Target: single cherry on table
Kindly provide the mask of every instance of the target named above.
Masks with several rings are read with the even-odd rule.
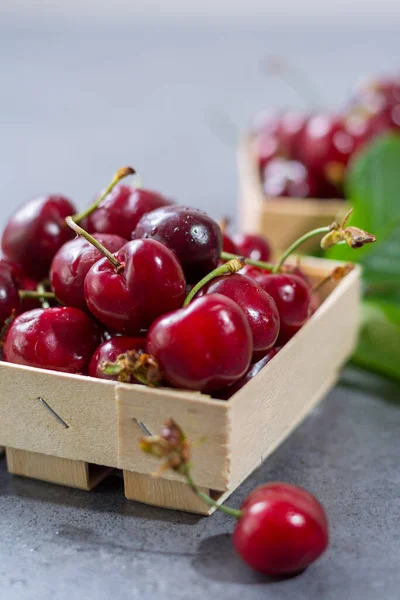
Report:
[[[291,575],[300,572],[321,556],[328,546],[329,538],[328,520],[322,506],[313,495],[301,488],[286,483],[276,482],[261,486],[249,494],[241,506],[241,513],[233,534],[233,543],[236,550],[243,560],[255,570],[271,576]]]

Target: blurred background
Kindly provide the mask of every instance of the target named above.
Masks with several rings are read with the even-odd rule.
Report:
[[[0,217],[1,225],[17,205],[39,193],[62,192],[83,207],[107,181],[118,166],[130,163],[139,172],[144,186],[156,189],[182,202],[203,208],[216,217],[234,215],[237,193],[236,157],[231,138],[222,141],[209,124],[212,111],[223,109],[240,129],[245,128],[256,112],[267,107],[305,107],[296,94],[279,79],[263,75],[259,65],[265,55],[280,55],[307,72],[320,93],[315,102],[330,108],[343,105],[355,80],[362,74],[392,72],[398,69],[400,4],[397,0],[338,0],[334,3],[281,0],[275,3],[256,0],[233,2],[226,0],[200,1],[168,0],[116,0],[109,2],[66,0],[51,2],[44,0],[16,0],[0,3]]]

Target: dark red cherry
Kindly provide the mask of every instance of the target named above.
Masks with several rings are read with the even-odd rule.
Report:
[[[0,270],[5,268],[10,270],[12,278],[18,290],[36,291],[38,285],[36,281],[26,276],[23,272],[21,267],[15,262],[5,259],[0,259]],[[38,299],[26,298],[21,301],[20,306],[21,312],[41,307],[41,303]],[[20,312],[18,309],[16,313]]]
[[[293,159],[298,158],[303,133],[310,117],[307,113],[296,111],[287,111],[282,114],[277,132],[277,137],[282,148],[284,149],[286,156]]]
[[[299,573],[320,557],[327,548],[329,541],[329,528],[326,514],[322,506],[315,497],[305,490],[290,484],[276,482],[261,486],[248,495],[241,507],[242,515],[237,522],[233,536],[233,542],[236,550],[244,561],[253,569],[271,576],[279,576]]]
[[[234,254],[239,254],[239,250],[237,246],[229,235],[224,232],[223,234],[222,232],[222,250],[229,253]]]
[[[265,196],[273,198],[278,197],[306,198],[308,197],[313,198],[317,197],[318,191],[318,181],[304,164],[293,160],[287,160],[280,158],[275,158],[266,166],[262,175],[262,185]]]
[[[88,315],[77,309],[68,307],[56,307],[47,309],[37,309],[23,313],[16,318],[11,325],[6,336],[3,349],[4,359],[8,362],[39,368],[72,373],[86,373],[92,355],[101,340],[100,330]]]
[[[242,233],[244,234],[235,234],[233,238],[241,256],[254,260],[263,261],[269,261],[271,257],[271,249],[266,239],[261,235]]]
[[[310,296],[308,286],[304,280],[295,275],[282,273],[280,274],[261,274],[256,276],[256,280],[260,287],[270,294],[275,301],[277,306],[280,318],[280,333],[278,339],[278,345],[282,345],[288,341],[304,324],[307,320],[310,314]]]
[[[346,123],[344,117],[321,113],[317,114],[310,118],[304,131],[302,137],[300,149],[300,158],[310,171],[321,177],[326,177],[331,181],[337,185],[342,185],[344,176],[344,170],[355,147],[355,142],[353,137],[346,127]]]
[[[243,311],[248,321],[252,333],[253,343],[253,360],[257,360],[260,356],[264,356],[275,343],[279,333],[279,314],[275,302],[270,295],[265,292],[255,281],[238,273],[219,277],[212,280],[201,289],[198,296],[215,293],[224,295],[236,302]]]
[[[26,203],[11,217],[4,231],[2,238],[2,250],[7,258],[18,263],[26,275],[38,280],[47,276],[52,259],[59,248],[75,235],[65,223],[65,217],[74,214],[76,209],[71,202],[62,196],[50,195],[51,196],[40,197]]]
[[[2,261],[0,261],[0,329],[2,328],[7,318],[9,318],[13,314],[18,314],[21,309],[21,302],[19,297],[17,284],[13,276],[12,269],[10,266]]]
[[[84,310],[87,310],[87,306],[84,293],[84,280],[90,268],[99,260],[103,257],[102,253],[83,237],[79,237],[68,242],[61,247],[56,254],[52,262],[50,270],[50,279],[52,287],[57,297],[63,304]],[[119,250],[128,241],[118,235],[95,233],[93,237],[113,253]]]
[[[98,208],[88,217],[83,225],[84,229],[90,232],[94,232],[116,234],[129,240],[139,221],[143,215],[156,209],[165,206],[173,204],[173,202],[156,192],[152,191],[120,184],[116,186],[100,204]]]
[[[242,377],[249,367],[252,351],[252,334],[244,313],[234,301],[219,294],[210,294],[194,300],[186,307],[175,311],[161,317],[150,328],[147,338],[147,352],[154,356],[160,367],[164,380],[174,387],[209,392],[233,383]]]
[[[125,353],[130,350],[135,350],[139,352],[145,350],[145,339],[138,337],[115,336],[104,342],[96,349],[90,362],[88,372],[89,376],[102,379],[117,380],[119,376],[115,375],[106,375],[101,368],[102,363],[106,361],[114,362],[120,355]],[[140,383],[132,375],[130,383]]]
[[[137,226],[133,236],[136,239],[144,238],[156,240],[164,244],[175,253],[181,264],[186,277],[189,283],[197,282],[211,271],[217,267],[222,247],[222,238],[219,225],[205,213],[199,210],[182,206],[167,206],[153,211],[143,216]]]
[[[87,274],[84,285],[85,296],[88,307],[95,317],[111,330],[132,335],[149,326],[160,315],[180,307],[185,299],[185,278],[180,264],[173,252],[156,240],[144,239],[127,242],[115,255],[116,259],[125,266],[119,274],[107,258],[102,259],[94,264]]]
[[[275,347],[270,349],[266,355],[256,362],[251,365],[245,375],[243,376],[233,384],[225,388],[220,389],[213,393],[213,398],[224,400],[228,400],[238,391],[249,381],[256,375],[258,374],[265,365],[269,363],[272,358],[276,355],[280,348]]]

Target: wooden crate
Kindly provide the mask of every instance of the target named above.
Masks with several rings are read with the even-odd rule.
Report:
[[[294,198],[268,198],[264,195],[258,165],[253,136],[246,136],[240,143],[238,152],[239,186],[238,226],[244,233],[256,233],[265,235],[270,242],[273,250],[277,252],[285,249],[303,234],[308,231],[321,226],[327,225],[336,220],[340,221],[348,209],[347,203],[343,200],[298,199]],[[302,245],[301,252],[310,251],[318,247],[319,241],[316,237]]]
[[[0,442],[6,449],[9,472],[14,474],[90,490],[114,468],[123,469],[126,498],[154,505],[206,514],[214,512],[195,496],[177,474],[167,472],[157,480],[150,475],[159,468],[159,461],[139,451],[138,444],[143,432],[138,422],[142,422],[151,432],[158,432],[166,419],[172,417],[180,424],[192,442],[193,475],[199,486],[221,501],[225,499],[291,432],[324,395],[336,380],[339,370],[354,348],[357,332],[360,270],[357,266],[344,279],[326,289],[324,302],[306,324],[257,376],[250,381],[228,401],[216,400],[200,393],[167,389],[154,389],[4,363],[0,363],[2,390],[0,401]],[[302,267],[314,281],[328,274],[337,263],[318,259],[305,259]]]

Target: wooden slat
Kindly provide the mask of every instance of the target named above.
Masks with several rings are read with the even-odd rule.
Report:
[[[182,427],[192,444],[192,459],[195,479],[199,486],[219,490],[225,490],[228,484],[230,468],[228,456],[229,452],[228,446],[230,427],[229,404],[216,400],[212,400],[202,394],[172,390],[158,390],[125,384],[117,385],[119,432],[119,468],[130,471],[149,474],[157,470],[160,465],[159,461],[148,455],[144,455],[138,448],[140,438],[144,435],[136,420],[140,420],[153,433],[158,433],[166,420],[171,416]],[[164,477],[168,479],[180,479],[176,474],[167,472]]]
[[[232,434],[230,439],[232,472],[229,487],[235,487],[271,453],[293,430],[321,399],[335,380],[339,370],[355,347],[359,312],[360,282],[360,268],[356,268],[341,281],[320,308],[299,332],[284,347],[258,375],[229,400],[232,407]]]
[[[115,467],[118,457],[117,418],[114,383],[90,378],[46,371],[2,362],[0,366],[0,374],[2,387],[0,405],[0,439],[3,446],[66,458]],[[66,429],[37,398],[43,398],[68,426]]]
[[[77,460],[71,460],[23,450],[8,448],[6,450],[8,470],[12,474],[40,480],[57,484],[89,491],[98,485],[113,469],[106,467],[98,467],[97,465],[92,469],[90,465],[86,462]]]

